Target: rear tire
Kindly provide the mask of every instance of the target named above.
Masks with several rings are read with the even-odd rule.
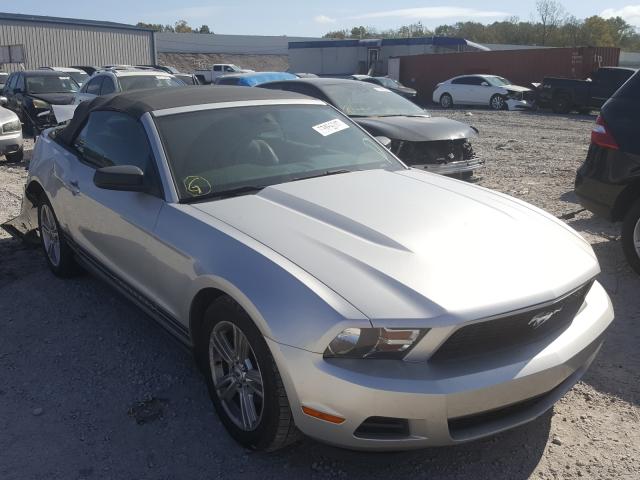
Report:
[[[445,109],[450,109],[453,105],[453,100],[451,95],[447,93],[444,94],[440,96],[440,106]]]
[[[18,163],[22,161],[24,156],[24,151],[22,146],[18,151],[10,153],[6,153],[5,155],[7,163]]]
[[[67,278],[72,277],[78,274],[80,270],[75,260],[73,252],[65,240],[50,202],[45,198],[41,198],[38,208],[38,232],[47,263],[52,272],[57,276],[63,278]]]
[[[300,439],[301,435],[295,425],[287,396],[275,362],[261,333],[247,314],[237,303],[226,295],[214,301],[207,309],[196,347],[196,357],[203,368],[211,399],[220,419],[230,435],[244,447],[260,451],[275,451]],[[252,412],[248,417],[254,421],[247,421],[246,411]]]
[[[623,251],[628,262],[635,272],[640,274],[640,198],[633,205],[624,217],[622,228],[622,241]]]
[[[566,94],[557,94],[553,99],[552,105],[552,109],[554,113],[563,114],[568,114],[571,110],[571,98]]]

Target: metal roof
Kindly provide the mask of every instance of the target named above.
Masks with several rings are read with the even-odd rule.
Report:
[[[471,45],[471,43],[463,38],[453,37],[443,37],[435,36],[433,37],[392,38],[382,39],[355,39],[333,40],[328,39],[324,40],[316,40],[295,42],[289,42],[289,49],[312,48],[339,47],[351,47],[364,46],[375,47],[386,46],[409,45],[421,45],[450,46]]]
[[[80,19],[33,15],[9,13],[0,12],[0,24],[4,21],[33,22],[44,23],[64,24],[69,25],[79,25],[105,28],[134,30],[153,31],[152,29],[114,22]]]

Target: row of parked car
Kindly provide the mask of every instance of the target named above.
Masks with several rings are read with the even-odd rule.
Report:
[[[308,76],[304,78],[284,72],[246,72],[216,77],[215,85],[257,86],[300,93],[325,101],[347,114],[373,135],[384,138],[385,144],[408,165],[432,172],[469,178],[475,170],[483,166],[484,160],[477,157],[470,142],[479,131],[461,122],[438,117],[431,117],[430,113],[401,95],[396,94],[373,77],[353,79],[315,78]],[[26,135],[37,135],[41,130],[57,123],[55,110],[100,96],[135,90],[182,86],[186,84],[173,74],[155,69],[110,66],[94,72],[81,86],[68,73],[55,70],[38,70],[13,73],[3,91],[4,105],[17,114],[24,126]],[[11,160],[18,161],[21,155],[10,156]]]

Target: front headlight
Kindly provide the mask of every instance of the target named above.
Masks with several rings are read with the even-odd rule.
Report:
[[[2,133],[11,133],[20,131],[22,128],[21,122],[19,120],[15,120],[2,124],[1,129]]]
[[[365,358],[402,359],[411,349],[430,329],[398,329],[376,328],[347,328],[335,337],[324,352],[324,358]]]
[[[35,109],[50,109],[50,105],[49,103],[39,99],[33,99],[33,105]]]

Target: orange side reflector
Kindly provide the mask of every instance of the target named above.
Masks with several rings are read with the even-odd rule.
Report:
[[[308,407],[302,406],[302,409],[305,414],[310,416],[316,418],[335,424],[341,424],[346,420],[340,417],[318,411],[314,409]]]

